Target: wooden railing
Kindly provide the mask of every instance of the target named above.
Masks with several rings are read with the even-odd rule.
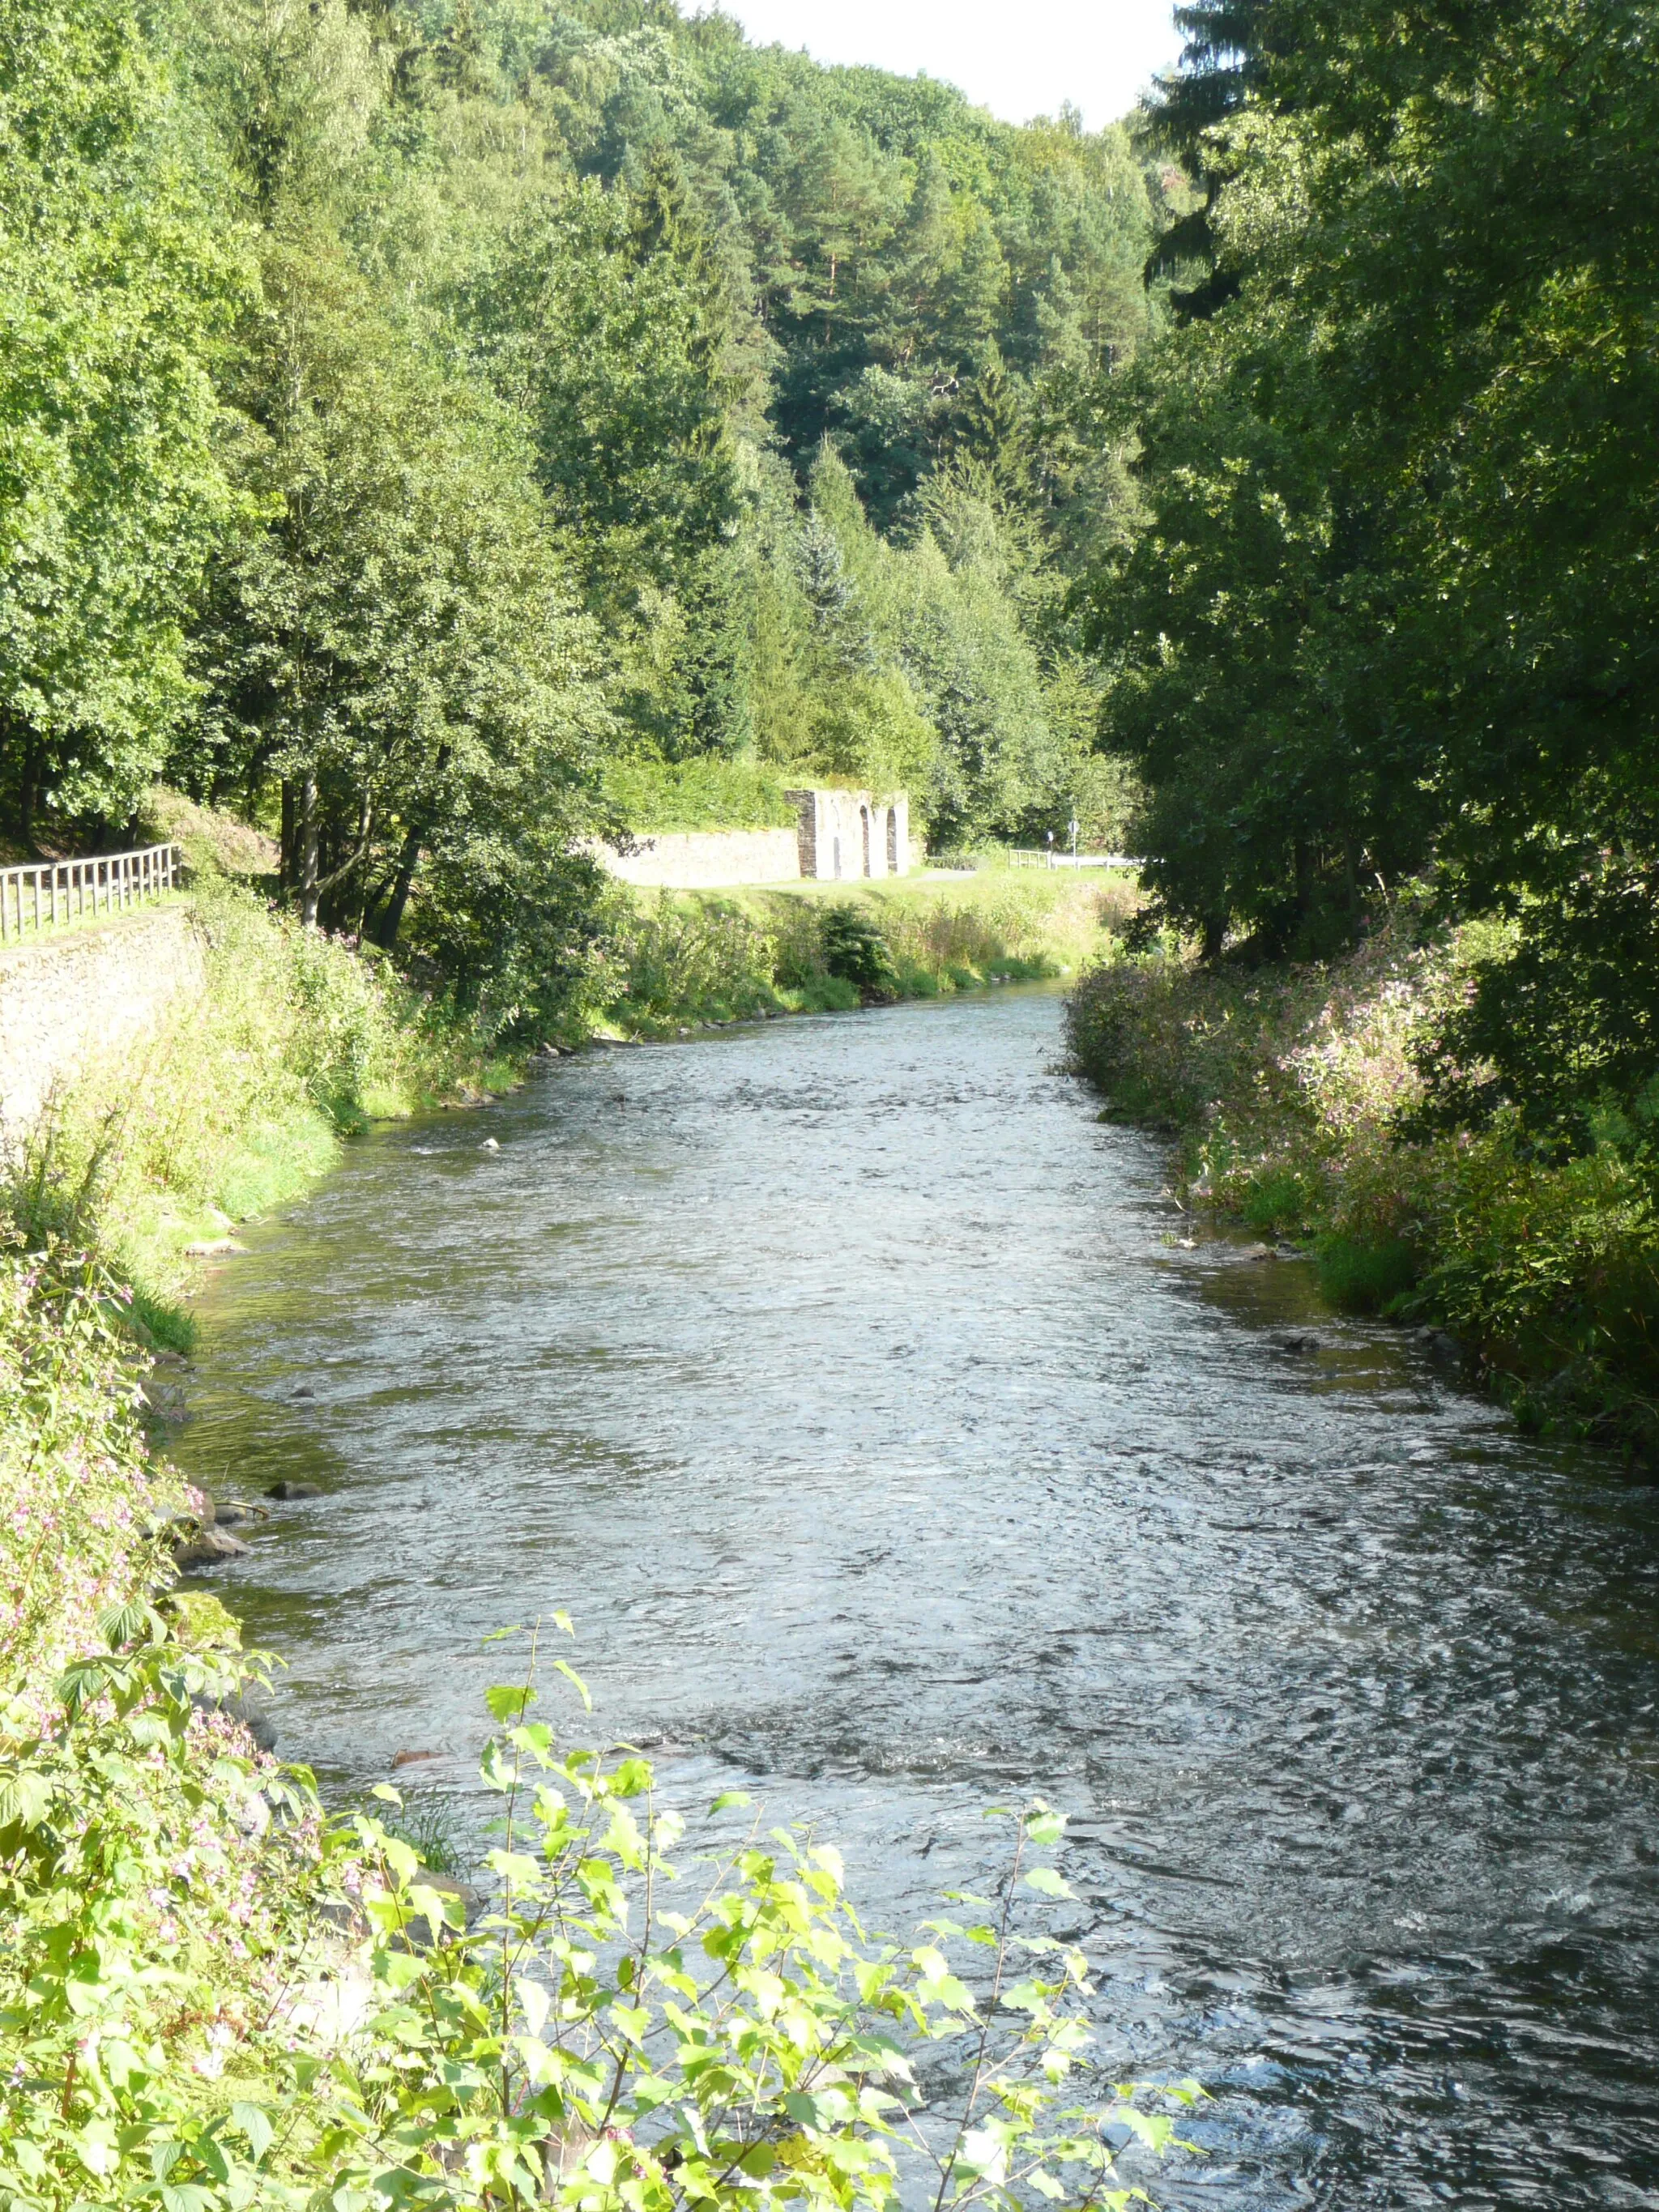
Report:
[[[50,862],[0,870],[0,943],[7,943],[88,915],[125,911],[176,886],[179,875],[179,848],[170,843],[73,860]]]

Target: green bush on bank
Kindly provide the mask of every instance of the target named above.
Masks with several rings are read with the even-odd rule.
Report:
[[[702,754],[674,763],[641,756],[608,762],[604,771],[605,797],[630,830],[660,833],[796,826],[797,809],[784,794],[790,780],[783,770],[764,763]]]
[[[1310,1240],[1327,1291],[1340,1304],[1437,1323],[1456,1334],[1525,1421],[1573,1428],[1651,1455],[1659,1448],[1659,1348],[1650,1323],[1659,1309],[1659,1163],[1640,1132],[1611,1125],[1590,1156],[1560,1163],[1539,1156],[1507,1113],[1481,1128],[1437,1132],[1420,1127],[1425,1087],[1418,1057],[1449,1014],[1467,1002],[1472,964],[1492,953],[1491,932],[1474,927],[1425,940],[1408,906],[1396,907],[1349,957],[1326,965],[1206,968],[1173,946],[1090,971],[1068,1003],[1073,1061],[1106,1096],[1109,1114],[1176,1133],[1184,1191],[1261,1229]]]
[[[167,1515],[183,1504],[183,1487],[146,1452],[131,1341],[119,1333],[112,1311],[118,1294],[96,1262],[27,1254],[15,1238],[0,1247],[0,1680],[37,1720],[49,1686],[76,1652],[93,1646],[98,1620],[145,1593],[160,1571],[159,1531]]]

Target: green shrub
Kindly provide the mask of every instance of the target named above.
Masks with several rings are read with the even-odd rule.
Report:
[[[0,1693],[22,1699],[37,1719],[47,1688],[72,1655],[94,1643],[98,1619],[148,1590],[162,1570],[160,1533],[167,1516],[184,1504],[184,1487],[147,1454],[139,1414],[143,1361],[117,1319],[123,1295],[97,1263],[54,1248],[27,1253],[15,1243],[0,1249]]]
[[[742,1822],[736,1844],[675,1864],[688,1822],[659,1801],[647,1761],[559,1743],[522,1683],[487,1693],[496,1727],[481,1771],[499,1809],[488,1908],[469,1924],[460,1898],[429,1881],[396,1791],[380,1785],[389,1819],[359,1813],[325,1826],[307,1777],[283,1777],[223,1709],[258,1668],[193,1607],[135,1605],[106,1617],[106,1648],[65,1673],[63,1707],[48,1730],[9,1740],[0,1772],[0,2007],[9,2063],[0,2075],[0,2187],[16,2212],[118,2204],[154,2212],[288,2212],[302,2205],[499,2212],[547,2203],[564,2212],[750,2212],[757,2202],[818,2212],[884,2212],[922,2187],[939,2207],[1021,2212],[1030,2188],[1054,2202],[1115,2206],[1114,2136],[1159,2151],[1176,2141],[1174,2118],[1127,2087],[1094,2109],[1071,2100],[1089,2039],[1085,1959],[1041,1926],[1047,1906],[1072,1894],[1047,1860],[1065,1824],[1039,1801],[1011,1819],[1012,1850],[1000,1905],[961,1897],[907,1944],[870,1941],[846,1899],[837,1853],[807,1833]],[[975,2055],[957,2086],[930,2094],[924,2135],[918,2069],[933,2045]],[[739,1792],[715,1801],[716,1816],[747,1804]]]
[[[1305,1175],[1290,1168],[1272,1168],[1253,1176],[1243,1191],[1240,1210],[1247,1223],[1263,1231],[1297,1231],[1307,1223],[1317,1203],[1316,1187]]]
[[[882,930],[874,915],[856,905],[835,906],[823,913],[821,924],[823,964],[829,974],[854,986],[863,999],[878,1000],[890,1000],[897,994],[899,976]]]
[[[707,830],[795,826],[798,817],[795,805],[783,795],[788,780],[781,771],[763,763],[706,755],[673,763],[648,758],[613,761],[605,769],[605,795],[626,826],[634,831],[667,833]]]

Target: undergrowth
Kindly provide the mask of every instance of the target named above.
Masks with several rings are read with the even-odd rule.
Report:
[[[783,794],[791,779],[769,765],[703,755],[676,763],[643,757],[612,760],[605,768],[605,794],[629,830],[659,833],[795,826],[798,819],[796,805]]]
[[[1505,1111],[1481,1127],[1436,1131],[1422,1127],[1425,1085],[1418,1055],[1450,1012],[1465,1002],[1472,964],[1492,951],[1490,928],[1428,935],[1409,902],[1391,909],[1351,957],[1323,966],[1207,969],[1171,946],[1093,969],[1080,981],[1067,1009],[1073,1061],[1105,1095],[1109,1115],[1164,1128],[1177,1138],[1183,1192],[1269,1231],[1308,1241],[1327,1293],[1341,1306],[1437,1324],[1452,1332],[1525,1423],[1592,1435],[1650,1460],[1659,1452],[1659,1162],[1644,1132],[1611,1124],[1589,1155],[1565,1162],[1540,1157]]]
[[[611,931],[614,979],[605,1011],[615,1027],[643,1036],[661,1036],[679,1024],[730,1020],[768,1012],[836,1011],[898,999],[930,998],[997,983],[1057,977],[1098,957],[1109,933],[1121,929],[1135,906],[1135,894],[1121,877],[1093,881],[1036,875],[1000,875],[957,883],[860,882],[772,890],[621,894]]]

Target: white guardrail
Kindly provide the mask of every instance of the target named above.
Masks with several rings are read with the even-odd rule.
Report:
[[[1010,865],[1015,867],[1058,868],[1136,867],[1142,864],[1139,860],[1126,855],[1077,854],[1061,848],[1010,848],[1008,854]]]
[[[179,872],[179,848],[170,843],[81,859],[0,869],[0,943],[8,943],[87,916],[127,910],[176,886]]]

